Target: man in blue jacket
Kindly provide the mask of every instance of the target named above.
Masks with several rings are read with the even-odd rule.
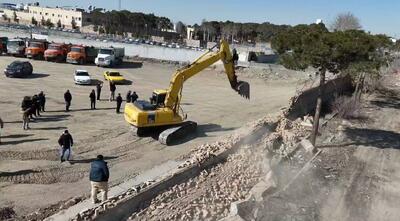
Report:
[[[98,155],[96,160],[91,163],[90,177],[91,185],[91,197],[93,204],[98,203],[97,194],[100,190],[102,193],[102,201],[108,200],[107,199],[108,188],[109,170],[107,164],[108,163],[103,160],[103,155]]]

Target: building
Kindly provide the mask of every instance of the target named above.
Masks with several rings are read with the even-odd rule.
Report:
[[[41,21],[44,21],[50,20],[56,28],[58,23],[60,23],[62,28],[72,28],[73,20],[75,23],[75,28],[81,28],[89,23],[89,15],[82,9],[73,8],[75,9],[64,8],[60,8],[56,7],[57,8],[44,7],[28,5],[27,7],[24,7],[24,10],[13,10],[7,8],[3,9],[4,14],[13,21],[16,14],[19,23],[24,24],[32,24],[32,19],[33,17],[40,25]]]

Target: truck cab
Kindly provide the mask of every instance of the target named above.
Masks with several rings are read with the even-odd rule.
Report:
[[[10,39],[7,44],[7,53],[13,56],[25,56],[26,45],[26,41],[23,39],[15,38],[17,39]]]
[[[26,52],[25,54],[27,58],[38,59],[44,59],[44,55],[45,49],[46,51],[48,47],[48,43],[47,41],[33,40],[34,41],[30,41],[28,45],[28,48],[26,48]]]
[[[95,60],[95,64],[98,66],[104,66],[111,67],[117,64],[121,64],[124,56],[124,52],[125,52],[124,48],[117,48],[112,47],[108,48],[101,48]]]
[[[91,62],[93,62],[97,55],[98,51],[98,49],[94,47],[91,47],[79,45],[74,45],[76,46],[72,46],[70,51],[67,55],[67,59],[66,59],[68,63],[77,64],[83,64]]]
[[[70,49],[70,46],[66,44],[61,44],[51,43],[48,48],[45,52],[44,56],[46,61],[54,61],[61,62],[65,61],[68,53]]]

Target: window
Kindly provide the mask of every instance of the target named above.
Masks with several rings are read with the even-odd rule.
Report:
[[[52,17],[54,17],[54,13],[53,12]]]
[[[81,18],[79,16],[78,21],[81,21]]]
[[[49,13],[45,13],[46,17],[48,14]]]
[[[65,17],[68,18],[68,16]]]
[[[40,12],[40,15],[42,15],[42,12]]]

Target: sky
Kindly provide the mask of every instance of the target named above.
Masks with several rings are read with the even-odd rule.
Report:
[[[351,12],[359,18],[364,30],[374,33],[381,33],[389,35],[396,38],[400,38],[400,0],[250,0],[152,0],[121,0],[122,9],[138,12],[153,13],[159,16],[164,16],[170,18],[175,22],[180,21],[191,25],[195,23],[201,24],[202,19],[224,21],[229,20],[239,22],[270,22],[276,24],[287,24],[291,25],[312,23],[321,18],[325,24],[330,24],[338,13]],[[43,6],[75,6],[86,8],[91,5],[108,9],[118,9],[118,0],[33,0],[29,1],[23,0],[0,0],[0,3],[8,2],[15,3],[39,2]]]

